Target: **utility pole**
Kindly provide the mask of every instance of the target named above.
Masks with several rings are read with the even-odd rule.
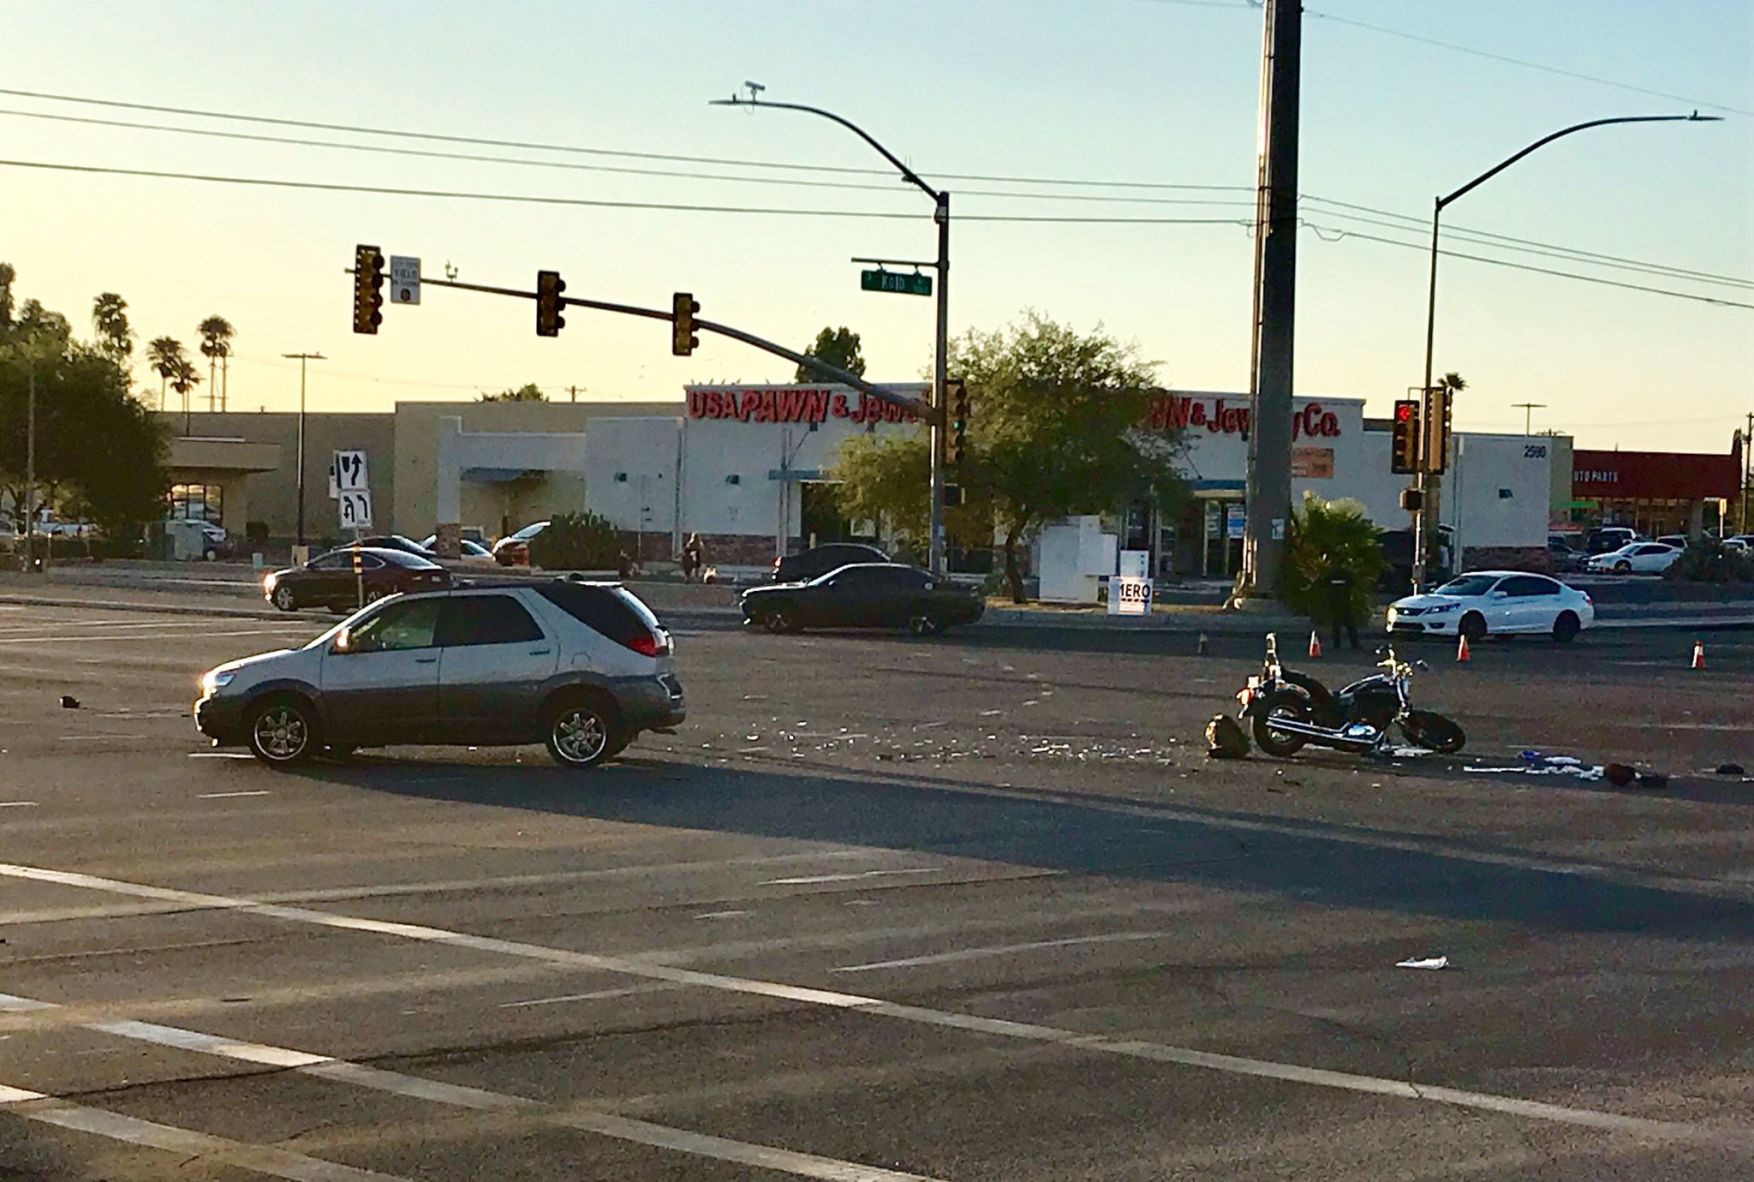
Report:
[[[571,402],[576,403],[579,387],[574,385],[568,387],[570,399]]]
[[[1520,408],[1525,410],[1525,436],[1531,435],[1532,409],[1544,409],[1547,404],[1523,403],[1512,404],[1513,408]]]
[[[1742,452],[1744,467],[1740,518],[1741,532],[1750,533],[1749,510],[1749,486],[1754,483],[1754,412],[1750,412],[1747,417],[1747,425],[1742,437]]]
[[[302,548],[306,545],[305,492],[306,410],[306,372],[308,360],[326,360],[323,354],[313,352],[283,354],[283,358],[300,360],[300,393],[297,429],[296,487],[297,491],[297,545]]]
[[[37,570],[34,560],[35,488],[35,444],[36,364],[34,356],[31,360],[28,377],[27,442],[27,466],[25,496],[25,522],[26,570]]]
[[[1301,23],[1301,0],[1265,0],[1261,108],[1263,154],[1260,162],[1256,230],[1256,320],[1253,336],[1249,465],[1246,484],[1246,520],[1243,553],[1245,589],[1256,595],[1271,595],[1278,579],[1290,509],[1298,174]]]

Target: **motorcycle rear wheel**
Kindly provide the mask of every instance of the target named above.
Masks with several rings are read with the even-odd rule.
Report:
[[[1303,736],[1271,728],[1271,719],[1276,717],[1305,722],[1310,720],[1309,702],[1303,695],[1290,690],[1281,690],[1268,698],[1253,716],[1252,726],[1255,743],[1264,753],[1283,758],[1294,756],[1307,742]]]
[[[1408,739],[1416,745],[1439,753],[1448,754],[1460,751],[1466,744],[1465,733],[1459,724],[1435,712],[1414,710],[1401,722],[1401,729]]]

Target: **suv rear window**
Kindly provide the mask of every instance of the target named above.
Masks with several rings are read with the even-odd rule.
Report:
[[[662,629],[658,619],[642,601],[619,585],[598,585],[558,581],[536,587],[538,593],[578,621],[617,643],[629,645],[641,636],[661,636]]]

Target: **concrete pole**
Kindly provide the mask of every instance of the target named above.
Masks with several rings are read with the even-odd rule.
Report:
[[[948,329],[949,213],[950,193],[939,192],[934,216],[938,226],[937,290],[933,392],[932,398],[934,411],[929,430],[930,464],[929,569],[934,577],[941,578],[945,575],[944,486],[943,456],[947,409],[946,405]]]
[[[1258,317],[1250,423],[1251,464],[1247,475],[1244,553],[1244,584],[1253,594],[1271,596],[1276,588],[1290,508],[1297,217],[1301,17],[1300,0],[1266,0],[1262,101],[1264,167],[1256,233]]]
[[[36,365],[33,357],[28,374],[27,433],[27,466],[25,496],[25,524],[26,570],[34,570],[35,469],[36,397]]]

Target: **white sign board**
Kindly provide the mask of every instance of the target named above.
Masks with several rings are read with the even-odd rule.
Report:
[[[341,528],[349,530],[365,530],[373,527],[372,501],[369,491],[342,491],[338,498],[338,515]]]
[[[1240,539],[1244,538],[1246,517],[1245,507],[1241,504],[1234,503],[1226,506],[1226,536],[1230,539]]]
[[[1108,614],[1148,616],[1151,612],[1152,582],[1149,578],[1131,575],[1116,575],[1109,580]]]
[[[395,304],[418,305],[420,301],[420,258],[405,256],[390,256],[390,302]]]
[[[338,499],[340,490],[338,486],[337,469],[333,453],[328,470],[328,495],[331,500]]]
[[[367,491],[369,486],[366,453],[362,450],[336,450],[333,455],[332,468],[335,478],[336,493]]]
[[[1150,574],[1149,566],[1150,560],[1149,550],[1120,550],[1118,574],[1123,577],[1148,578]]]

